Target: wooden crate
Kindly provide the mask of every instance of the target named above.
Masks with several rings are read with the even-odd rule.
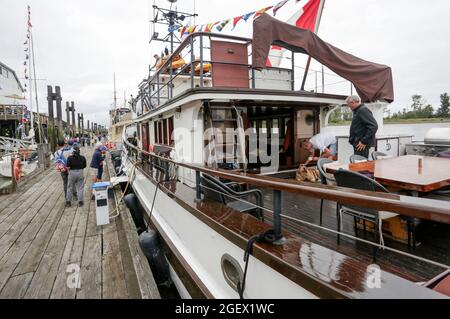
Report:
[[[406,243],[408,242],[408,230],[406,221],[399,216],[397,216],[384,220],[382,225],[383,231],[383,236],[387,237],[399,242]],[[375,224],[366,220],[366,227],[367,231],[373,232],[374,230]],[[363,229],[363,222],[361,219],[357,224],[358,229]]]

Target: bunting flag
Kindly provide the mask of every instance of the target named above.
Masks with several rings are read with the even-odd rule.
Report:
[[[276,16],[277,12],[290,0],[284,0],[282,1],[281,1],[273,7],[273,15]]]
[[[309,0],[305,5],[290,18],[286,23],[297,26],[299,28],[307,29],[313,32],[317,31],[315,29],[320,6],[322,0]],[[281,64],[283,54],[285,51],[285,49],[278,46],[272,46],[269,55],[267,66],[272,67],[277,67]],[[300,0],[296,0],[296,3],[300,2]]]
[[[272,10],[274,16],[276,16],[277,12],[287,4],[290,0],[281,0],[275,5],[266,7],[256,11],[250,12],[241,16],[238,16],[234,18],[207,24],[201,25],[191,26],[189,22],[184,26],[177,26],[169,29],[170,32],[174,32],[176,30],[180,31],[181,36],[188,34],[192,34],[197,28],[197,31],[212,32],[214,28],[220,33],[232,20],[232,29],[233,31],[241,20],[247,22],[252,16],[254,20],[261,15],[268,12],[270,10]],[[302,9],[306,12],[308,12],[308,4]],[[315,22],[315,15],[309,15]],[[316,0],[310,0],[310,2],[316,3]],[[302,0],[295,0],[296,4]]]
[[[256,11],[254,11],[249,13],[248,13],[242,16],[242,18],[246,23],[248,19],[256,13]]]
[[[226,20],[219,24],[216,28],[220,33],[230,21],[232,19],[227,19],[229,20]]]
[[[268,6],[270,7],[267,7],[257,11],[253,18],[254,19],[255,19],[261,15],[265,13],[274,7],[272,6]]]
[[[233,29],[235,28],[237,24],[242,18],[242,16],[238,16],[240,17],[235,17],[233,20]]]
[[[206,32],[210,32],[212,31],[214,26],[218,24],[220,22],[213,22],[215,23],[210,23],[206,25],[206,27],[204,31]]]

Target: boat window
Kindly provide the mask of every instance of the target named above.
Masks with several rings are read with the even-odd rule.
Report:
[[[163,132],[162,125],[161,121],[158,121],[158,142],[156,143],[161,144],[163,143]]]
[[[153,127],[154,125],[154,140],[157,145],[158,143],[158,125],[156,124],[158,124],[155,120]]]

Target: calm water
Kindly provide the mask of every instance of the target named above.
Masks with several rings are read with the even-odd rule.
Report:
[[[425,135],[429,129],[437,127],[450,127],[450,122],[445,123],[434,123],[412,124],[390,124],[384,125],[384,131],[380,134],[385,135],[413,135],[413,141],[423,141]],[[338,136],[341,135],[349,135],[349,126],[328,126],[325,130],[333,133]]]

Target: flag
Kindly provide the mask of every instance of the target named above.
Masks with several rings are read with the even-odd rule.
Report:
[[[238,16],[240,17],[235,17],[233,20],[233,29],[235,28],[237,24],[242,18],[242,16]]]
[[[269,6],[271,7],[267,7],[260,10],[256,12],[256,13],[253,18],[254,19],[255,19],[261,15],[265,13],[269,10],[273,8],[273,6]]]
[[[256,13],[254,10],[253,12],[249,13],[246,14],[242,16],[242,19],[245,21],[247,21],[250,17]]]
[[[207,32],[211,32],[214,26],[220,22],[214,22],[216,23],[211,23],[207,24],[205,30],[203,31]]]
[[[315,29],[320,6],[322,0],[309,0],[306,4],[289,19],[288,19],[287,23],[298,27],[299,28],[307,29],[313,32],[317,31]],[[267,62],[267,66],[272,67],[278,67],[281,63],[282,59],[285,49],[278,46],[272,46],[269,53],[269,57]],[[296,1],[298,4],[299,0]]]
[[[230,21],[232,19],[228,19],[228,20],[223,21],[221,24],[216,27],[216,28],[220,33]]]
[[[276,16],[278,10],[282,8],[289,0],[285,0],[281,1],[273,7],[273,15]]]

